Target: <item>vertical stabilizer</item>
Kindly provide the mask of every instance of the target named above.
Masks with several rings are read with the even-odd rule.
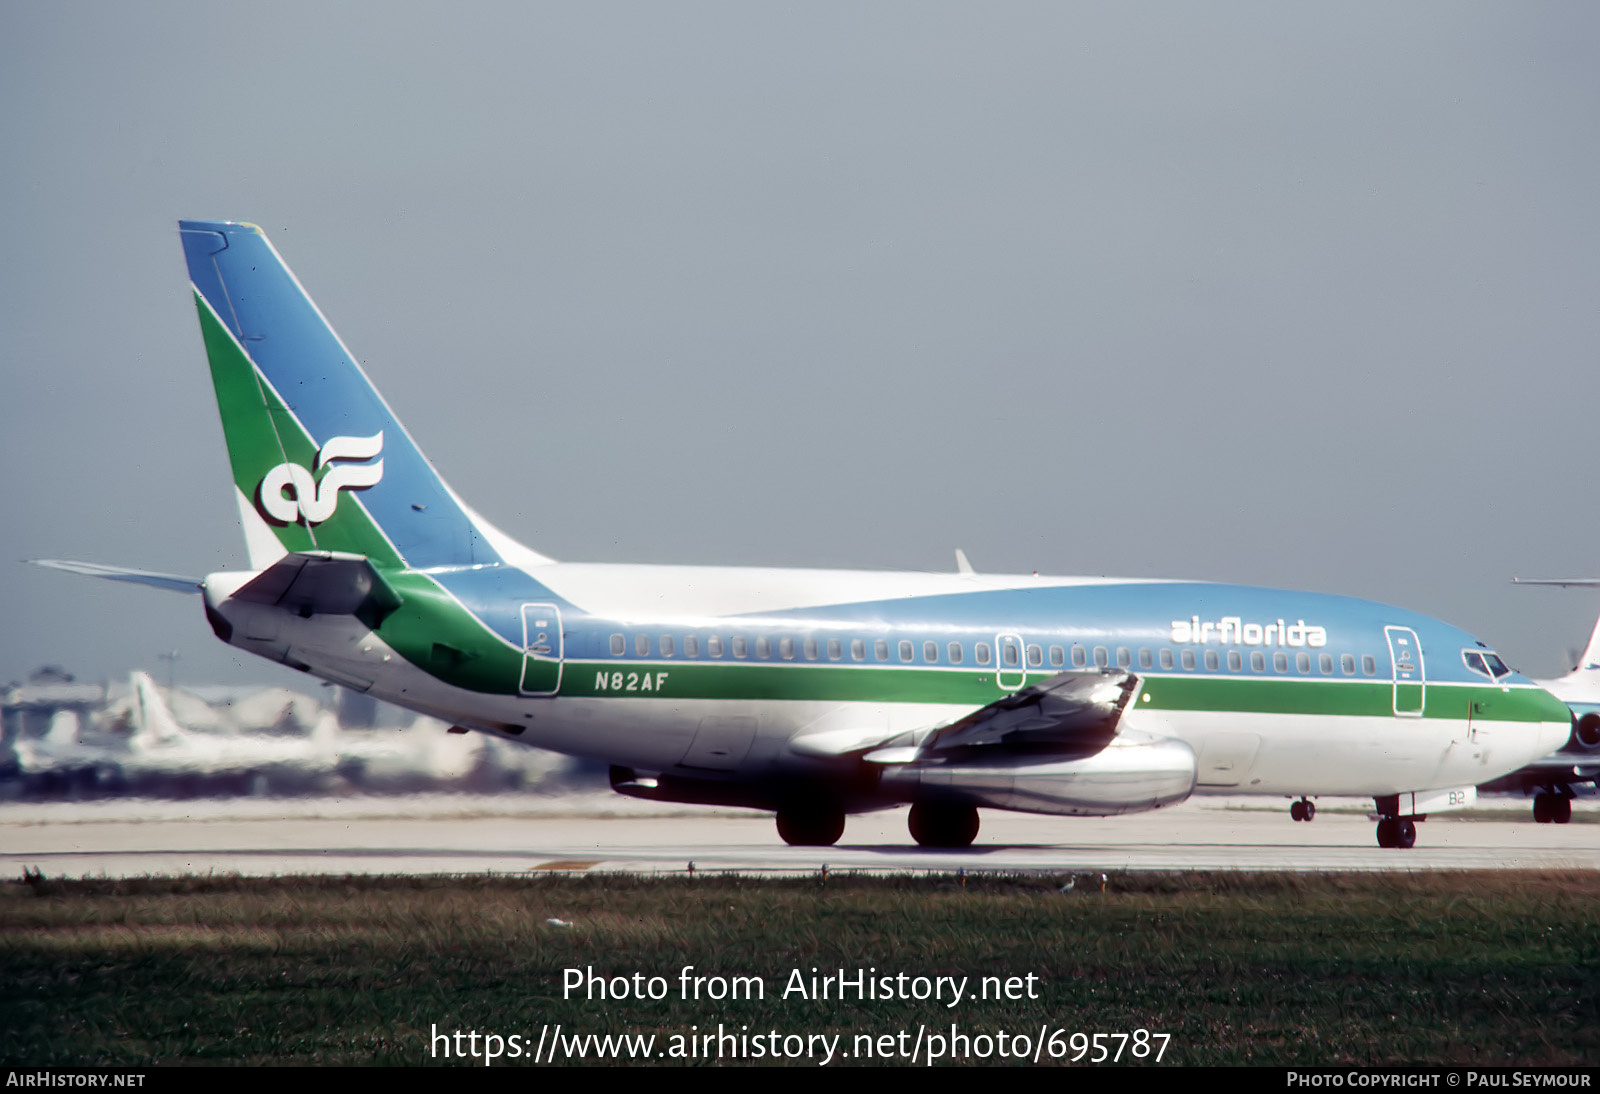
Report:
[[[133,693],[132,715],[133,727],[130,743],[135,749],[142,750],[157,746],[169,746],[187,736],[171,712],[165,700],[149,675],[141,671],[134,671],[130,677]]]
[[[286,551],[333,550],[365,555],[377,565],[422,569],[492,564],[502,560],[481,526],[436,473],[258,226],[235,222],[180,221],[181,236],[223,425],[253,568],[263,569]]]

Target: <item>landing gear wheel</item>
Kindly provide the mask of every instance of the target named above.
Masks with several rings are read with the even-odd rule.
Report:
[[[1554,810],[1555,796],[1551,794],[1542,792],[1535,795],[1533,803],[1533,814],[1535,822],[1540,824],[1551,823],[1554,819]]]
[[[1413,847],[1416,841],[1416,830],[1414,822],[1409,818],[1398,818],[1395,824],[1396,847],[1403,849],[1408,849]]]
[[[1393,848],[1397,847],[1396,818],[1385,817],[1378,821],[1376,833],[1378,845],[1382,848]]]
[[[779,834],[787,844],[794,846],[827,846],[835,844],[843,833],[845,822],[844,812],[836,807],[821,805],[807,805],[781,808],[777,812],[776,822]]]
[[[976,807],[963,805],[918,803],[912,806],[908,820],[909,831],[918,844],[925,847],[956,848],[970,847],[977,834],[980,824]]]
[[[1305,802],[1297,800],[1292,803],[1290,813],[1293,821],[1298,822],[1305,820],[1304,811]]]
[[[1314,803],[1309,800],[1302,799],[1302,806],[1303,820],[1308,823],[1314,820],[1316,813],[1316,808]]]
[[[1551,815],[1551,821],[1556,824],[1566,824],[1570,822],[1572,813],[1572,802],[1570,798],[1558,796],[1552,804]]]

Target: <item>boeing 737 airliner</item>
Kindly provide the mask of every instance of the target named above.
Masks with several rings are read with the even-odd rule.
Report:
[[[1380,846],[1411,847],[1420,816],[1470,802],[1475,786],[1548,754],[1568,739],[1570,712],[1468,633],[1416,613],[1346,597],[1187,581],[948,574],[562,564],[519,545],[478,516],[442,481],[261,231],[244,223],[182,221],[181,234],[247,539],[251,570],[192,579],[73,564],[113,578],[201,593],[216,636],[242,649],[466,728],[610,763],[615,790],[644,798],[769,808],[788,843],[826,846],[841,837],[847,814],[910,802],[910,832],[921,845],[961,847],[975,839],[979,806],[1068,815],[1108,815],[1160,808],[1198,792],[1292,797],[1307,820],[1315,795],[1372,796]]]

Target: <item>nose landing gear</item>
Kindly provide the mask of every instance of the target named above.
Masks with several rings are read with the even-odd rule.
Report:
[[[1378,821],[1376,833],[1379,846],[1383,848],[1395,848],[1408,849],[1414,846],[1416,839],[1416,831],[1414,819],[1410,817],[1383,817]]]
[[[1295,822],[1310,822],[1314,819],[1316,811],[1315,804],[1306,798],[1302,798],[1292,803],[1290,811],[1291,817]]]

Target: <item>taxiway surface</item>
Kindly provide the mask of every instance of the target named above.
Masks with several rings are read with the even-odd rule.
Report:
[[[544,871],[603,871],[666,874],[696,871],[779,875],[831,870],[886,872],[1014,871],[1076,873],[1122,870],[1241,870],[1600,869],[1600,825],[1579,822],[1596,803],[1582,803],[1572,825],[1535,825],[1524,803],[1511,803],[1472,820],[1439,815],[1420,825],[1417,846],[1407,851],[1378,849],[1373,824],[1353,802],[1349,813],[1323,806],[1313,824],[1293,823],[1285,810],[1206,798],[1156,812],[1120,818],[1067,818],[984,811],[976,845],[965,851],[919,850],[907,836],[904,809],[850,818],[841,843],[829,848],[788,848],[778,839],[770,815],[659,805],[599,794],[560,799],[502,796],[161,802],[129,801],[0,805],[0,868],[17,877],[27,868],[57,877],[235,873],[247,875],[334,874],[511,874]]]

